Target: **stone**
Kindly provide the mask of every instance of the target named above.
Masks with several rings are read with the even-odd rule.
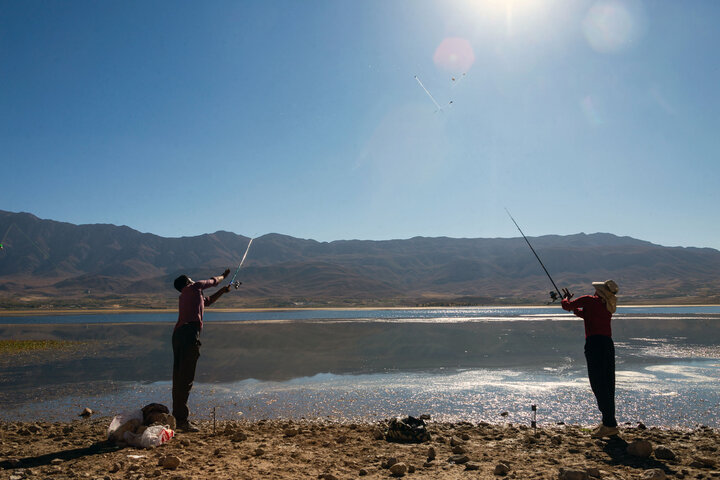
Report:
[[[704,467],[709,468],[716,467],[714,466],[718,463],[715,459],[707,457],[697,456],[693,456],[692,459],[699,463]]]
[[[659,445],[654,449],[654,454],[657,459],[670,460],[675,460],[677,456],[674,451],[667,447],[663,445]]]
[[[467,433],[463,433],[461,436],[461,437],[463,441],[467,441],[470,440],[470,435]]]
[[[407,471],[407,466],[404,462],[400,462],[393,464],[390,468],[390,470],[391,474],[395,476],[400,477],[404,476]]]
[[[418,417],[422,420],[426,420],[426,421],[431,419],[431,415],[429,414],[423,414]]]
[[[495,466],[494,471],[493,470],[494,475],[499,475],[503,476],[508,474],[510,470],[509,466],[503,463],[499,463]]]
[[[181,459],[178,457],[173,455],[169,455],[162,458],[162,462],[161,466],[165,469],[170,470],[174,470],[178,468],[181,463]]]
[[[361,468],[358,473],[360,477],[361,476],[365,476],[369,473],[367,469],[363,468]]]
[[[652,445],[650,442],[644,439],[635,440],[628,444],[627,449],[627,454],[638,457],[645,458],[649,457],[653,450]]]
[[[63,463],[64,462],[62,459],[58,458],[55,458],[51,460],[50,464],[53,465],[59,465]]]
[[[567,469],[561,468],[559,472],[558,479],[561,480],[588,480],[588,474],[585,470],[573,469]]]
[[[452,448],[452,453],[455,454],[462,454],[467,453],[467,449],[463,446],[461,445],[457,445]]]
[[[408,465],[408,473],[413,474],[411,473],[415,473],[416,469],[414,465]]]
[[[454,436],[452,436],[450,440],[450,444],[453,448],[454,447],[458,445],[462,445],[464,442],[461,438]]]
[[[79,415],[79,416],[84,417],[86,418],[91,416],[94,412],[91,409],[86,407]]]
[[[376,440],[383,440],[384,438],[384,434],[382,430],[378,428],[375,428],[373,431],[373,438]]]
[[[506,417],[510,414],[508,413],[510,412],[504,411],[499,414],[503,417]]]
[[[381,463],[381,467],[384,469],[388,469],[393,465],[398,462],[397,458],[393,457],[388,457],[390,458],[384,459]]]
[[[321,474],[318,478],[321,480],[340,480],[336,476],[330,473],[323,473],[325,474]]]
[[[464,454],[460,454],[462,455],[454,455],[449,458],[449,461],[454,463],[457,464],[463,464],[468,462],[469,461],[469,457]]]
[[[293,428],[288,428],[284,430],[284,435],[287,437],[293,437],[297,435],[298,435],[298,433],[297,429]]]
[[[428,449],[427,456],[428,461],[431,461],[435,459],[436,457],[436,451],[434,447],[432,446],[431,445]]]
[[[640,477],[644,480],[666,480],[666,473],[661,469],[657,468],[655,469],[649,469],[644,471]]]
[[[591,477],[600,478],[601,476],[600,470],[596,467],[587,467],[586,470],[587,475]]]
[[[234,442],[241,442],[247,440],[248,437],[244,432],[238,431],[231,437],[231,441]]]
[[[263,449],[258,447],[258,448],[255,449],[253,453],[254,456],[262,456],[265,452]]]
[[[480,466],[478,463],[473,462],[469,462],[465,464],[465,470],[470,471],[474,471],[479,470]]]

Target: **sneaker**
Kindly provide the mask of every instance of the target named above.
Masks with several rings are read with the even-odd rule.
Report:
[[[599,425],[593,432],[591,435],[592,438],[601,438],[615,436],[619,435],[619,431],[617,427],[612,427],[603,425]]]
[[[184,421],[186,422],[179,422],[177,425],[177,430],[188,433],[195,433],[200,431],[198,427],[192,423],[188,421]]]

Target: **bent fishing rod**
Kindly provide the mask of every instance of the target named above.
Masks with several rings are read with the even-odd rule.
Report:
[[[237,289],[239,288],[240,282],[236,282],[235,279],[247,256],[251,245],[253,241],[252,237],[248,244],[245,252],[238,267],[237,268],[230,282],[230,286],[234,286],[236,290]]]
[[[513,222],[523,237],[540,264],[554,287],[556,291],[551,291],[550,295],[553,301],[563,298],[563,296],[543,263],[540,258],[519,226],[508,210],[509,209],[505,208],[506,211]],[[554,295],[557,294],[557,297]]]

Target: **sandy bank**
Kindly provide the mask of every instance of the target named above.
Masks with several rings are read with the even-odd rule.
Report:
[[[688,431],[622,425],[620,438],[600,440],[590,438],[588,431],[578,426],[555,425],[539,428],[536,433],[528,427],[509,424],[429,423],[432,440],[421,444],[388,443],[380,435],[386,427],[384,423],[347,424],[319,421],[218,422],[214,435],[212,423],[203,423],[201,433],[179,434],[167,444],[150,450],[114,447],[104,442],[109,418],[62,423],[0,423],[0,478],[47,478],[140,479],[145,478],[182,479],[245,479],[266,478],[281,479],[314,478],[337,479],[393,477],[387,464],[396,461],[406,464],[406,478],[464,479],[469,478],[595,478],[618,479],[641,478],[720,478],[718,463],[720,431],[702,427]],[[628,453],[628,444],[640,439],[650,441],[649,456],[638,456]],[[164,455],[180,458],[180,466],[167,470],[157,463]],[[577,477],[561,476],[562,470],[575,470]],[[435,452],[435,459],[428,458],[431,447]]]

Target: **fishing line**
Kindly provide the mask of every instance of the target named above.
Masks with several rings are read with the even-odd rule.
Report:
[[[418,83],[425,92],[429,97],[438,109],[438,110],[442,111],[441,107],[431,94],[426,88],[420,80],[417,75],[414,77]]]
[[[235,282],[236,277],[246,258],[248,254],[251,245],[254,239],[252,238],[251,238],[248,244],[244,254],[239,265],[234,274],[230,282],[230,285],[235,287],[236,289],[239,287],[239,283]]]

